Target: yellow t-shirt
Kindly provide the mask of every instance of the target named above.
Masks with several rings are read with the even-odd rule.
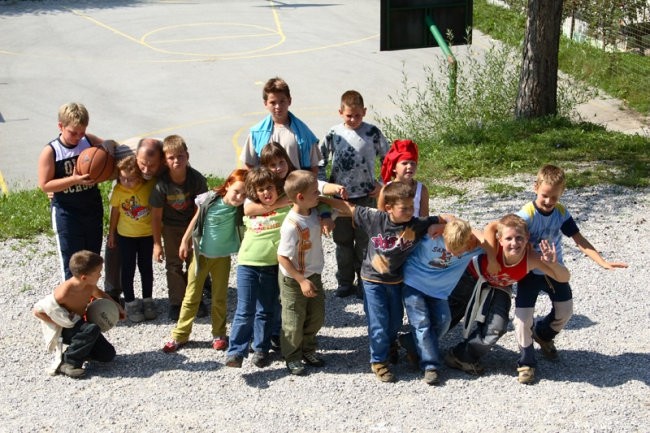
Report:
[[[117,227],[117,231],[119,235],[126,237],[143,237],[152,235],[151,218],[151,208],[149,204],[149,197],[155,184],[155,179],[151,179],[133,189],[128,189],[120,184],[116,184],[112,192],[110,202],[111,207],[117,207],[120,213]]]

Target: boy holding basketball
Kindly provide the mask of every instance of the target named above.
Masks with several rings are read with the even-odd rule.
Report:
[[[177,321],[179,317],[181,306],[185,293],[187,278],[179,252],[184,234],[195,213],[195,205],[194,200],[198,194],[207,193],[207,182],[204,176],[196,170],[189,166],[189,155],[186,143],[179,135],[172,135],[165,138],[163,142],[163,153],[168,170],[160,175],[149,199],[149,203],[151,207],[152,227],[154,245],[153,254],[154,260],[161,262],[165,258],[169,303],[168,315],[170,320]],[[192,258],[191,254],[185,261],[188,270]],[[162,242],[164,238],[164,252]]]
[[[93,146],[100,146],[103,140],[85,132],[89,122],[89,115],[85,106],[79,103],[69,103],[59,107],[58,120],[59,135],[41,150],[38,163],[38,186],[45,193],[52,194],[51,207],[52,224],[59,248],[63,276],[63,280],[69,279],[73,276],[69,268],[70,258],[75,252],[86,249],[98,254],[101,252],[103,228],[103,204],[99,189],[89,174],[81,175],[76,172],[75,167],[78,158],[82,151]]]
[[[102,335],[100,327],[96,324],[88,322],[84,316],[88,305],[93,298],[112,299],[96,285],[102,272],[103,258],[95,253],[84,249],[72,255],[69,266],[73,276],[55,288],[52,294],[46,296],[35,304],[33,314],[42,321],[43,334],[49,351],[56,352],[55,359],[51,374],[60,373],[67,376],[77,378],[84,375],[83,362],[88,359],[109,363],[115,356],[115,349]],[[120,319],[125,319],[126,313],[117,302]],[[60,342],[69,345],[61,356]]]

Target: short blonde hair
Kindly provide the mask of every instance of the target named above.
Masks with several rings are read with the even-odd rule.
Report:
[[[504,228],[513,228],[517,231],[529,236],[529,231],[528,226],[524,219],[517,215],[512,213],[504,216],[498,221],[497,226],[497,238],[501,238]]]
[[[163,142],[163,154],[172,153],[176,153],[183,152],[187,153],[188,151],[187,145],[182,137],[178,135],[170,135],[165,138]]]
[[[447,249],[451,251],[457,251],[466,248],[472,237],[472,230],[470,225],[467,221],[459,219],[454,219],[446,224],[443,233],[443,238]]]
[[[64,126],[88,126],[89,122],[89,114],[86,108],[82,103],[71,102],[60,106],[58,113],[58,121]]]
[[[566,179],[564,170],[557,166],[550,164],[546,164],[541,167],[537,174],[535,184],[538,188],[543,182],[550,186],[561,186],[563,190],[566,185]]]
[[[312,172],[305,170],[295,170],[288,175],[285,181],[284,188],[285,193],[292,202],[295,202],[296,198],[299,193],[303,193],[312,185],[317,182],[316,176]]]

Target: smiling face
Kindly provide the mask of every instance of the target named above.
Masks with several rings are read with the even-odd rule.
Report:
[[[269,93],[266,100],[264,101],[264,105],[271,115],[275,124],[286,124],[288,119],[288,115],[289,107],[291,104],[291,98],[282,93]]]
[[[280,179],[285,179],[288,174],[289,167],[286,159],[282,158],[274,158],[265,166],[270,170],[275,173],[276,176]]]
[[[550,213],[555,207],[564,191],[564,186],[560,184],[555,185],[551,185],[545,182],[536,183],[534,189],[537,195],[535,202],[535,206],[543,212]]]
[[[235,181],[226,188],[226,193],[223,198],[224,203],[234,207],[239,206],[243,204],[246,197],[246,193],[245,182],[241,181]]]
[[[278,197],[278,193],[275,184],[271,183],[268,183],[261,186],[255,188],[257,198],[262,205],[266,205],[268,206],[272,205],[277,201]]]
[[[502,228],[498,234],[498,240],[503,250],[504,255],[508,263],[515,263],[522,257],[526,250],[529,238],[528,234],[524,230],[519,228],[507,226]]]

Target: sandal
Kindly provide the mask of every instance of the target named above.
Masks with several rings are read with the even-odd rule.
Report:
[[[518,374],[518,382],[524,384],[531,384],[534,380],[534,378],[535,368],[528,366],[522,366],[517,368]]]
[[[396,378],[389,368],[387,363],[383,363],[372,363],[371,368],[373,372],[380,381],[386,383],[395,382]]]
[[[176,351],[185,345],[188,342],[179,342],[175,340],[170,340],[163,346],[162,351],[166,353],[172,353]]]

